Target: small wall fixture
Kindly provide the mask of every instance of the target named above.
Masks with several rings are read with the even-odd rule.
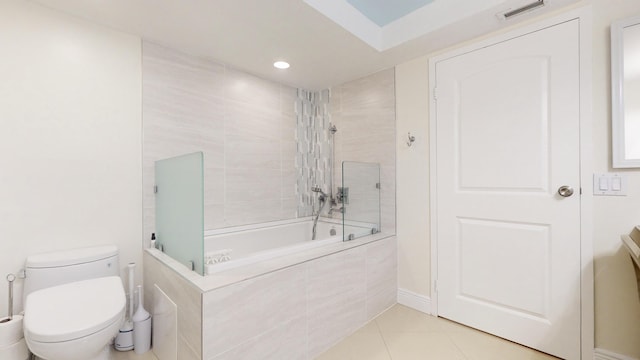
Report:
[[[415,136],[411,135],[410,131],[409,133],[408,131],[408,136],[407,141],[406,143],[408,147],[411,147],[412,145],[415,141]]]
[[[284,61],[277,61],[275,62],[274,62],[273,66],[278,69],[287,69],[291,66],[290,65],[288,62]]]

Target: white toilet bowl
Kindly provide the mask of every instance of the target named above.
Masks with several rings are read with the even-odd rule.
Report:
[[[68,283],[31,292],[27,297],[25,304],[24,331],[26,341],[31,352],[44,360],[108,360],[108,346],[111,340],[117,333],[124,320],[126,298],[121,280],[118,276],[110,276]]]

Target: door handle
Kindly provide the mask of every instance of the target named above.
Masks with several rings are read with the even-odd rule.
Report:
[[[572,187],[568,186],[564,185],[566,186],[561,186],[558,190],[558,194],[563,197],[569,197],[573,195],[574,191]]]

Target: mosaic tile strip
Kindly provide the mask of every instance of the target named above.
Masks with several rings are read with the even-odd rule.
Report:
[[[329,112],[330,90],[312,92],[302,89],[298,89],[295,107],[296,121],[296,141],[297,145],[296,160],[298,206],[297,217],[311,216],[317,201],[317,195],[311,191],[311,187],[318,186],[326,193],[330,193],[332,160],[331,119]]]

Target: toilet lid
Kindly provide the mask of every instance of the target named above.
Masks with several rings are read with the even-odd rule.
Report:
[[[25,304],[24,329],[26,334],[30,340],[41,342],[58,342],[67,341],[90,335],[106,327],[122,318],[126,301],[121,279],[116,276],[100,278],[80,281],[38,290],[28,295]]]

